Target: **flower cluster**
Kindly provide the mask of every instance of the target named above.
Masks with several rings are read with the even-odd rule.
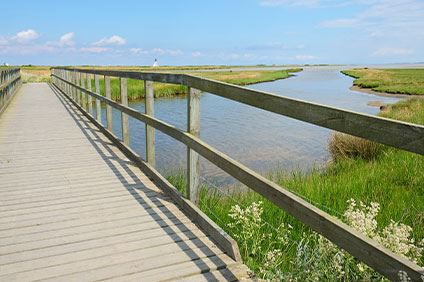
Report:
[[[381,244],[395,253],[405,257],[414,262],[417,263],[420,258],[421,258],[423,250],[424,240],[415,245],[415,240],[411,236],[412,229],[410,226],[392,221],[381,233],[381,235],[374,238],[381,243]]]
[[[244,258],[248,265],[259,264],[258,275],[263,279],[271,281],[387,281],[384,277],[337,246],[324,237],[315,233],[311,234],[307,233],[302,234],[298,243],[292,244],[293,240],[289,245],[292,226],[280,222],[278,227],[269,228],[263,216],[264,211],[262,202],[255,202],[243,209],[238,205],[232,206],[229,215],[232,221],[228,226],[237,240]],[[424,250],[424,239],[417,244],[412,237],[412,228],[407,225],[393,221],[383,229],[378,228],[377,217],[380,210],[379,204],[373,202],[368,205],[350,198],[344,217],[344,221],[357,231],[373,239],[393,252],[419,264]],[[410,281],[407,273],[400,271],[399,276],[400,281]],[[287,251],[294,246],[297,253],[293,256],[287,256]],[[287,265],[291,265],[292,272],[282,271],[287,269]]]
[[[344,217],[347,223],[352,227],[363,234],[367,235],[368,237],[372,238],[376,235],[377,231],[377,222],[376,217],[380,211],[380,207],[378,203],[372,202],[368,207],[361,201],[357,204],[353,198],[348,201],[348,207],[344,214]]]
[[[407,225],[393,221],[380,232],[377,227],[377,222],[376,218],[380,210],[379,204],[372,201],[368,207],[360,201],[358,205],[353,198],[348,201],[348,207],[344,214],[344,217],[347,223],[352,227],[363,234],[375,240],[393,252],[406,258],[416,263],[421,257],[423,251],[422,242],[416,245],[414,240],[411,236],[412,228]]]

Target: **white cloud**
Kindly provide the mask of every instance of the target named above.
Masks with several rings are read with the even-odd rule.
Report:
[[[92,43],[92,45],[97,46],[103,46],[120,45],[124,45],[126,44],[126,40],[123,38],[117,35],[114,35],[108,38],[103,38],[96,42]]]
[[[320,24],[321,27],[332,28],[340,28],[353,27],[357,25],[358,23],[358,19],[337,19],[333,20],[330,20],[324,21],[321,23]]]
[[[28,30],[21,31],[11,38],[12,40],[17,42],[20,43],[26,43],[34,40],[38,38],[39,36],[39,35],[36,31],[32,29],[28,29]]]
[[[204,54],[198,51],[195,51],[194,53],[193,51],[191,55],[194,57],[200,57],[204,56]]]
[[[321,2],[318,0],[261,0],[260,3],[261,5],[266,6],[299,6],[314,7],[319,6],[317,5]]]
[[[79,49],[81,52],[94,53],[102,53],[107,51],[110,49],[103,47],[83,47]]]
[[[413,53],[412,49],[401,48],[387,47],[383,47],[385,48],[381,48],[375,51],[372,55],[378,57],[397,56],[403,56],[408,55]]]
[[[10,45],[2,46],[2,48],[0,48],[0,54],[11,54],[24,55],[33,54],[48,53],[52,53],[57,51],[56,47],[45,44],[36,44],[24,45],[18,44],[16,45]]]
[[[62,46],[72,46],[76,43],[73,41],[75,34],[74,32],[70,32],[62,35],[59,40],[59,45]]]
[[[419,38],[424,39],[424,1],[420,0],[372,0],[368,1],[355,0],[357,1],[350,0],[349,3],[355,3],[364,5],[363,11],[358,13],[350,18],[335,19],[324,21],[320,24],[321,27],[334,28],[343,27],[360,28],[362,32],[366,34],[370,37],[384,37],[393,40],[394,37],[411,39],[412,37],[415,40]]]
[[[163,55],[178,56],[183,54],[183,52],[181,50],[177,49],[171,49],[155,48],[149,49],[135,48],[131,48],[130,47],[129,52],[135,55],[158,55],[156,56]]]
[[[277,50],[275,51],[282,50],[297,50],[302,49],[306,46],[304,44],[292,45],[285,44],[280,42],[269,42],[267,43],[262,43],[248,46],[246,49],[249,50],[253,51],[270,50]]]
[[[143,54],[147,54],[149,53],[148,51],[141,48],[132,48],[129,50],[132,54],[137,55]]]
[[[314,60],[318,59],[318,57],[311,55],[297,55],[293,57],[295,58],[293,59],[300,61],[305,61]]]

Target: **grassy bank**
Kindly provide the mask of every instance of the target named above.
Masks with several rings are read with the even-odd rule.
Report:
[[[293,72],[301,71],[301,69],[291,69],[289,70],[261,71],[248,71],[226,72],[203,72],[191,73],[191,74],[207,78],[238,85],[245,85],[263,82],[273,81],[276,80],[291,77]],[[156,98],[161,97],[170,97],[178,95],[183,95],[187,93],[187,88],[186,86],[161,83],[154,83],[154,94]],[[144,82],[139,80],[128,79],[128,94],[129,100],[137,100],[145,98]],[[112,99],[116,100],[120,100],[120,94],[119,90],[120,84],[118,78],[111,78],[111,85]],[[100,80],[101,95],[104,95],[104,81]],[[92,79],[92,85],[94,85],[94,81]]]
[[[424,95],[424,69],[370,69],[364,68],[362,69],[354,69],[342,71],[342,73],[355,78],[354,85],[363,88],[367,88],[378,92],[382,92],[396,94],[419,95]]]
[[[301,71],[302,69],[298,68],[283,70],[254,70],[232,71],[221,71],[195,72],[195,70],[203,69],[209,69],[230,68],[227,66],[218,66],[200,67],[188,66],[179,68],[171,67],[161,67],[157,68],[147,67],[125,67],[121,68],[117,67],[96,67],[99,69],[119,69],[123,70],[156,71],[179,72],[190,70],[190,74],[220,81],[240,85],[245,85],[282,79],[292,76],[292,73]],[[50,80],[50,71],[49,67],[21,67],[23,82],[46,82]],[[169,97],[179,95],[187,94],[187,87],[179,85],[160,83],[154,83],[154,94],[156,98],[161,97]],[[128,79],[128,98],[133,101],[145,98],[144,82],[139,80]],[[111,85],[112,99],[116,100],[120,100],[120,96],[119,92],[120,84],[118,78],[111,78]],[[104,95],[104,81],[102,78],[100,81],[101,94]],[[94,80],[92,80],[92,89],[94,89]]]
[[[200,206],[202,210],[238,241],[245,263],[263,278],[280,279],[292,279],[296,281],[331,280],[345,281],[356,280],[381,280],[380,276],[365,267],[353,258],[314,234],[311,230],[254,192],[220,192],[207,182],[203,188]],[[387,234],[395,233],[403,226],[390,223],[395,222],[409,225],[412,229],[408,238],[419,243],[424,237],[424,158],[419,155],[387,147],[382,145],[376,156],[369,160],[358,157],[342,158],[332,163],[323,171],[316,170],[308,174],[277,172],[270,173],[269,177],[279,184],[329,213],[346,221],[349,215],[349,199],[357,200],[356,208],[360,209],[359,200],[369,206],[374,202],[380,204],[380,210],[375,217],[378,223],[377,229],[381,232],[385,227]],[[380,116],[416,123],[424,124],[424,99],[415,99],[402,102],[389,106],[381,112]],[[170,181],[180,189],[184,190],[185,181],[183,173],[168,177]],[[246,218],[246,223],[234,214],[236,204],[240,206],[239,212]],[[259,221],[254,219],[254,213],[261,213]],[[231,187],[228,191],[237,191],[239,187]],[[334,262],[334,257],[340,257],[342,261]],[[423,265],[424,259],[420,258],[418,262]],[[262,202],[259,208],[255,204]],[[366,213],[367,209],[362,209]]]
[[[21,68],[21,76],[24,83],[35,82],[49,82],[50,80],[50,67],[42,66],[24,66],[22,67]]]

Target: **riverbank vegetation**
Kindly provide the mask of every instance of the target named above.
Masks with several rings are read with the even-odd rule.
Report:
[[[147,67],[95,67],[95,69],[145,71],[164,71],[174,73],[183,73],[187,71],[192,75],[198,76],[238,85],[245,85],[263,82],[273,81],[290,77],[293,73],[301,71],[301,68],[296,68],[280,70],[252,70],[226,71],[198,71],[201,70],[222,69],[231,68],[228,66],[188,66],[184,67],[161,67],[157,68]],[[50,79],[50,67],[25,66],[21,68],[22,77],[24,82],[48,82]],[[180,85],[161,83],[154,83],[154,94],[156,98],[161,97],[170,97],[179,95],[183,95],[187,93],[187,87]],[[128,79],[128,97],[130,101],[139,100],[145,98],[144,82],[139,80]],[[111,91],[112,99],[116,101],[120,101],[120,83],[118,78],[111,77]],[[104,79],[100,78],[100,92],[104,96]],[[91,79],[92,89],[94,89],[94,79]],[[81,68],[89,68],[87,65]],[[253,65],[246,68],[253,68]]]
[[[42,66],[21,66],[21,76],[24,83],[29,83],[33,82],[37,83],[40,82],[49,82],[50,80],[50,76],[51,72],[50,71],[50,67]]]
[[[189,73],[198,76],[238,85],[245,85],[263,82],[273,81],[290,77],[292,73],[301,71],[301,69],[291,69],[287,70],[277,70],[249,71],[219,72],[201,72]],[[187,86],[162,83],[154,83],[154,94],[155,98],[164,97],[170,97],[179,95],[183,95],[187,93]],[[128,97],[130,101],[142,99],[145,97],[144,82],[139,80],[128,79]],[[120,93],[119,89],[120,85],[118,78],[111,78],[111,84],[112,100],[120,100]],[[102,78],[100,81],[101,94],[104,95],[104,82]]]
[[[342,73],[355,78],[354,85],[363,88],[367,88],[375,91],[396,94],[419,95],[424,95],[424,69],[373,69],[364,68],[360,69],[354,69],[342,71]]]
[[[391,250],[424,266],[422,254],[424,241],[424,158],[419,155],[361,140],[350,140],[347,144],[339,145],[346,139],[342,137],[329,143],[330,149],[336,145],[341,147],[332,151],[333,161],[323,170],[314,170],[307,174],[299,172],[288,173],[280,171],[272,172],[267,177],[328,213],[341,219],[359,231],[373,238]],[[245,263],[262,278],[268,279],[298,281],[332,281],[385,280],[381,276],[322,237],[313,232],[299,221],[290,216],[261,196],[236,186],[232,187],[218,188],[213,183],[205,182],[201,194],[200,208],[234,238],[237,240]],[[381,112],[380,116],[416,123],[424,124],[424,99],[413,99],[390,105]],[[177,173],[167,178],[176,186],[184,192],[185,182],[184,174]]]

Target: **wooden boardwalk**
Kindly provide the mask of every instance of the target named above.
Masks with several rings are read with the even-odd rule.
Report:
[[[160,189],[71,104],[63,97],[53,92],[48,84],[26,84],[21,89],[4,113],[0,117],[0,281],[91,281],[95,280],[138,281],[176,280],[203,281],[248,279],[248,271],[246,267],[230,258],[201,230],[186,216],[167,194]]]

